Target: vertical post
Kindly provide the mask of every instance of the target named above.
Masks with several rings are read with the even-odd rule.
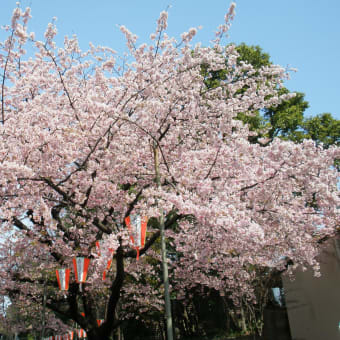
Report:
[[[165,303],[166,318],[167,332],[167,340],[173,340],[172,320],[171,309],[171,305],[169,289],[168,266],[167,267],[166,245],[165,241],[164,224],[164,215],[162,210],[160,219],[161,239],[162,256],[163,278],[164,285]]]
[[[43,302],[42,319],[42,327],[41,336],[41,340],[43,340],[45,335],[45,326],[46,322],[45,318],[46,308],[46,273],[44,273],[44,281],[43,298]]]
[[[165,233],[164,218],[164,214],[163,209],[161,209],[160,222],[161,246],[162,254],[162,258],[163,280],[164,286],[165,308],[166,317],[167,335],[167,340],[173,340],[172,316],[171,311],[171,305],[169,289],[169,282],[167,261],[166,250]],[[161,182],[159,164],[159,147],[155,142],[154,147],[154,156],[156,179],[157,187],[160,188],[161,186]]]

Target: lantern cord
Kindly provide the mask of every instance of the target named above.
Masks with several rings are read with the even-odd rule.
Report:
[[[138,247],[136,249],[137,253],[137,257],[136,258],[138,262],[139,259],[139,252],[140,254],[139,249]]]
[[[80,292],[82,292],[82,283],[80,281],[79,288]]]

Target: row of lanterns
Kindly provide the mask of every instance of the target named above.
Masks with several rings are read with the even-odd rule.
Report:
[[[82,257],[75,257],[77,258],[73,259],[73,263],[75,274],[76,282],[79,283],[80,287],[80,291],[82,291],[82,284],[86,281],[88,269],[90,263],[90,259]],[[69,282],[71,269],[57,269],[56,272],[57,279],[60,291],[68,291],[69,287]]]
[[[139,215],[132,215],[125,218],[125,223],[129,230],[131,239],[133,246],[137,253],[137,260],[139,260],[140,250],[144,247],[145,243],[147,224],[148,219]],[[90,259],[83,257],[77,257],[73,259],[73,265],[75,274],[76,282],[79,283],[79,288],[82,292],[82,283],[85,283],[87,276],[90,263]],[[56,275],[60,291],[68,291],[70,278],[71,269],[66,268],[56,270]],[[73,332],[67,333],[69,334],[52,336],[44,338],[48,340],[73,340]],[[103,273],[103,280],[106,280],[106,274],[111,267],[114,250],[109,248],[110,258]],[[86,333],[84,329],[76,330],[78,338],[86,337]],[[100,248],[100,241],[96,241],[99,256],[101,255]],[[100,318],[97,322],[99,327],[104,321]]]
[[[137,253],[137,260],[139,260],[140,249],[144,247],[145,243],[147,224],[148,219],[139,215],[132,215],[125,218],[125,222],[129,230],[130,234],[130,238],[132,242],[133,246]],[[75,273],[76,282],[80,284],[80,291],[82,291],[82,283],[85,283],[87,276],[90,260],[89,258],[79,257],[73,258],[73,265]],[[59,287],[60,291],[68,291],[69,287],[70,274],[71,269],[57,269],[56,274]],[[103,273],[103,280],[106,280],[106,275],[110,268],[112,263],[112,258],[114,251],[114,249],[109,248],[110,256],[106,268]],[[100,242],[97,240],[96,245],[100,256]]]
[[[76,329],[78,330],[68,332],[67,334],[61,335],[57,335],[46,337],[45,336],[44,340],[73,340],[74,338],[74,334],[76,331],[77,337],[78,339],[87,337],[86,331],[83,329]],[[97,319],[97,323],[99,327],[104,321],[103,319]],[[81,314],[84,316],[84,313]]]
[[[45,336],[44,340],[73,340],[74,338],[74,333],[75,332],[71,331],[66,334],[62,335],[58,335],[46,337]]]

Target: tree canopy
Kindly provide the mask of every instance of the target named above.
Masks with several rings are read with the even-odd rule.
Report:
[[[279,90],[287,74],[284,68],[271,64],[256,68],[247,62],[239,63],[239,54],[235,46],[220,47],[234,14],[233,4],[218,29],[212,47],[191,46],[191,41],[198,31],[194,28],[182,34],[179,41],[167,36],[167,12],[161,12],[150,44],[137,45],[137,38],[124,25],[120,28],[126,39],[130,58],[122,61],[111,48],[91,45],[89,51],[80,51],[76,37],[66,37],[61,48],[54,41],[56,27],[49,23],[42,42],[26,31],[31,10],[15,8],[11,24],[6,27],[8,38],[0,45],[1,95],[0,156],[0,194],[2,230],[1,261],[1,292],[13,299],[39,304],[46,292],[46,307],[69,328],[68,319],[86,330],[89,339],[108,339],[123,318],[163,309],[158,250],[160,217],[164,215],[167,238],[177,255],[170,263],[172,292],[175,298],[184,300],[192,287],[208,287],[236,299],[239,295],[254,298],[252,282],[256,276],[255,267],[284,268],[289,260],[295,265],[310,266],[317,272],[318,239],[332,234],[339,227],[337,173],[332,167],[335,158],[339,158],[339,148],[333,146],[323,149],[308,139],[298,144],[276,138],[266,147],[248,141],[250,129],[237,119],[238,115],[253,116],[262,110],[269,110],[297,97]],[[72,268],[72,260],[79,256],[91,259],[88,277],[82,291],[72,273],[66,298],[59,290],[55,276],[56,268]],[[138,261],[125,219],[134,214],[148,217],[148,235]],[[210,87],[202,71],[203,64],[208,75],[224,72],[224,79]],[[25,44],[30,44],[36,49],[33,57],[25,57]],[[109,259],[113,259],[113,267],[104,281],[102,276]],[[95,241],[101,241],[99,256]],[[105,319],[100,326],[97,319]]]
[[[288,140],[299,142],[305,139],[311,139],[319,144],[321,143],[326,147],[333,144],[339,145],[340,133],[340,121],[332,117],[331,113],[325,113],[310,117],[305,117],[305,110],[309,107],[309,103],[305,100],[303,92],[295,92],[295,96],[275,106],[258,111],[252,116],[240,114],[239,119],[248,124],[251,130],[256,132],[258,136],[249,138],[253,141],[257,141],[259,137],[267,137],[271,141],[275,137],[279,137]],[[251,64],[256,70],[273,64],[268,53],[265,53],[260,46],[250,46],[242,43],[236,46],[236,49],[239,54],[238,59],[239,66],[244,62]],[[213,80],[217,83],[223,79],[223,72],[220,72],[219,76]],[[284,87],[278,91],[282,94],[287,94],[291,92]]]

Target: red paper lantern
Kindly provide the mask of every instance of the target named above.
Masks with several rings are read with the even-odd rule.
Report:
[[[64,335],[64,340],[73,340],[74,336],[74,332],[72,331],[68,332],[68,333]]]
[[[73,263],[75,272],[76,282],[80,284],[80,291],[82,291],[82,283],[84,283],[86,281],[90,259],[82,257],[77,257],[73,259]]]
[[[101,250],[100,252],[101,248],[101,241],[97,241],[95,242],[98,254],[98,256],[101,256]]]
[[[68,269],[57,269],[56,272],[57,279],[60,291],[66,291],[69,289],[69,285],[70,271],[72,270]]]
[[[105,319],[97,319],[97,323],[99,327],[101,324],[103,324],[104,320]]]
[[[147,224],[147,217],[141,217],[141,216],[137,214],[135,215],[131,215],[125,218],[125,222],[130,232],[130,237],[135,249],[136,249],[137,253],[137,261],[139,258],[139,253],[140,249],[144,247],[145,243]]]
[[[81,329],[77,330],[77,337],[80,338],[85,338],[87,335],[85,330],[84,329]]]
[[[113,249],[109,249],[110,255],[110,259],[108,261],[106,268],[103,273],[103,280],[107,279],[106,278],[106,274],[109,270],[111,266],[112,262],[112,258],[114,251]]]
[[[112,263],[112,257],[115,249],[109,248],[110,257],[107,264],[106,268],[103,273],[103,280],[107,279],[106,278],[107,270],[108,272],[110,268]],[[98,253],[99,256],[101,256],[102,240],[98,241],[95,242]]]

